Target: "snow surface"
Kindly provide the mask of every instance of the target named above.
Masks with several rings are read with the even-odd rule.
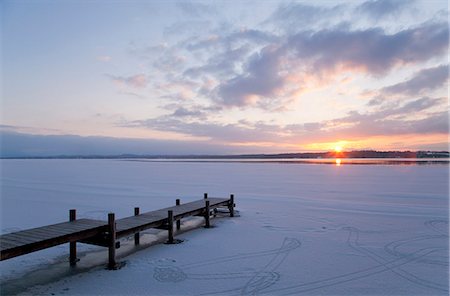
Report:
[[[142,235],[143,245],[136,249],[131,240],[124,240],[118,252],[126,266],[116,271],[106,271],[107,249],[78,244],[80,261],[76,268],[68,268],[68,244],[0,262],[2,294],[65,295],[80,294],[165,295],[448,295],[449,260],[448,255],[449,165],[336,165],[316,164],[155,162],[118,160],[1,160],[1,232],[5,233],[65,221],[70,208],[77,208],[79,218],[107,219],[107,212],[115,212],[118,218],[132,215],[135,206],[148,211],[172,205],[178,197],[184,202],[200,199],[206,191],[212,196],[225,197],[234,192],[239,216],[234,218],[224,217],[213,219],[214,228],[204,230],[201,217],[184,221],[182,229],[195,228],[176,235],[185,241],[177,245],[159,244],[166,239],[165,231],[148,231]]]

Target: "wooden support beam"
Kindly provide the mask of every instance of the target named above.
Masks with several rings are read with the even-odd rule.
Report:
[[[138,232],[134,234],[134,241],[135,245],[139,245],[140,243],[140,233]],[[134,210],[134,215],[137,216],[139,215],[140,211],[139,207],[135,207]]]
[[[108,216],[108,223],[109,243],[109,247],[108,245],[109,250],[108,255],[109,253],[109,258],[108,269],[112,270],[116,270],[117,268],[117,264],[115,259],[116,247],[116,242],[115,244],[116,238],[116,229],[115,214],[113,213],[109,213]]]
[[[210,228],[210,202],[211,201],[207,200],[205,202],[205,228]]]
[[[76,245],[76,241],[69,243],[70,247],[70,256],[69,258],[70,266],[75,266],[77,261],[79,261],[79,259],[77,259],[77,252]],[[76,219],[76,209],[70,209],[69,214],[69,221],[75,221]]]
[[[179,230],[180,230],[181,226],[181,219],[178,219],[176,222],[176,229]],[[176,199],[176,206],[179,206],[180,204],[180,199]]]
[[[229,209],[230,213],[230,217],[234,217],[234,209],[235,205],[234,202],[234,194],[231,194],[230,196]]]
[[[169,244],[173,244],[174,243],[173,232],[173,212],[174,211],[170,210],[168,212],[168,239],[167,243]]]

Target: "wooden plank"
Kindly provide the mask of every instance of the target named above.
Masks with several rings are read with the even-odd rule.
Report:
[[[25,239],[27,239],[35,241],[39,241],[47,239],[50,239],[66,235],[69,233],[54,232],[56,231],[48,230],[39,230],[35,231],[26,233],[16,234],[16,236],[19,236]]]
[[[6,250],[1,250],[1,260],[4,260],[36,251],[54,246],[72,241],[76,241],[80,240],[97,235],[105,231],[105,227],[97,227],[90,229],[86,230],[69,234],[62,236],[46,239],[32,243],[27,244],[22,246]]]
[[[31,232],[29,232],[28,235],[44,235],[56,236],[65,235],[73,232],[82,230],[83,229],[76,230],[70,229],[54,228],[50,226],[49,227],[40,229],[37,229]],[[21,234],[23,235],[27,235],[27,234]]]
[[[66,225],[62,226],[50,226],[46,228],[38,229],[37,228],[36,232],[42,232],[40,233],[47,232],[52,232],[58,234],[58,233],[63,234],[67,234],[75,232],[81,231],[92,228],[94,228],[97,226],[90,226],[90,227],[78,225]]]
[[[49,230],[36,230],[31,232],[17,233],[13,235],[23,237],[35,238],[39,240],[45,239],[53,237],[58,237],[56,236],[65,235],[58,232],[56,232]]]
[[[30,244],[34,243],[38,243],[42,241],[54,239],[65,236],[70,235],[75,235],[85,230],[81,230],[73,231],[69,233],[65,232],[64,233],[60,232],[56,232],[48,231],[42,229],[38,230],[34,229],[32,232],[24,231],[23,233],[19,232],[14,233],[2,236],[2,241],[4,241],[14,245],[16,247]]]
[[[120,225],[125,225],[129,224],[133,225],[140,224],[145,224],[166,219],[166,217],[164,218],[159,218],[155,219],[155,218],[136,217],[135,219],[129,219],[117,220],[117,224]]]
[[[15,245],[7,242],[0,242],[0,249],[3,250],[10,249],[14,247],[15,247]]]
[[[126,218],[124,219],[116,220],[119,222],[123,222],[125,223],[130,222],[134,223],[135,222],[141,222],[145,223],[154,221],[166,219],[167,217],[156,216],[152,216],[148,215],[147,216],[141,215],[139,216]]]
[[[26,235],[28,236],[22,235],[13,234],[2,240],[12,243],[16,245],[21,245],[29,243],[38,241],[43,239],[42,237],[32,236]]]
[[[106,225],[106,222],[102,221],[94,220],[81,219],[75,222],[66,222],[45,226],[34,228],[2,235],[0,236],[0,240],[5,239],[11,234],[28,235],[33,236],[40,235],[44,235],[44,237],[47,237],[47,234],[52,233],[55,235],[59,234],[66,234],[79,231],[84,230],[103,225]]]
[[[138,217],[140,217],[151,220],[157,220],[166,218],[165,215],[164,211],[160,211],[162,212],[153,212],[142,214]]]
[[[157,220],[163,219],[166,217],[157,217],[140,215],[139,216],[129,217],[117,220],[116,222],[122,223],[133,222],[131,223],[137,222],[141,222],[145,223]]]
[[[19,245],[21,245],[21,243],[16,241],[10,240],[7,241],[3,240],[0,243],[0,249],[5,249],[18,246]]]
[[[66,222],[67,224],[76,225],[84,225],[87,227],[93,227],[107,225],[106,221],[99,220],[85,219],[78,219],[78,220],[71,222]]]
[[[50,228],[40,229],[22,233],[19,233],[19,235],[24,236],[30,236],[43,237],[47,238],[48,237],[65,235],[74,232],[81,231],[79,230],[72,230],[72,231],[60,229],[49,227]]]
[[[58,231],[66,232],[71,232],[89,229],[92,228],[104,225],[106,225],[106,223],[98,224],[94,224],[86,221],[82,221],[78,222],[79,221],[75,221],[62,225],[50,225],[49,228]]]

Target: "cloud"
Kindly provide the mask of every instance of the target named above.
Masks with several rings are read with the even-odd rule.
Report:
[[[142,58],[147,59],[151,57],[158,57],[166,52],[169,48],[169,47],[168,43],[164,42],[148,46],[140,46],[135,44],[135,42],[130,42],[128,52],[132,55],[138,56],[138,57]]]
[[[209,35],[203,38],[198,38],[190,39],[185,45],[186,49],[194,55],[201,53],[207,57],[203,63],[187,68],[184,72],[185,75],[191,78],[201,77],[203,75],[213,75],[217,78],[223,77],[228,78],[232,75],[237,75],[242,64],[253,53],[257,52],[262,48],[270,44],[277,42],[278,37],[270,33],[259,30],[240,28],[242,29],[232,31],[227,34],[218,35],[214,34]]]
[[[213,122],[199,118],[188,116],[175,116],[171,114],[145,120],[137,120],[118,123],[118,126],[132,128],[147,128],[151,130],[155,130],[169,132],[173,132],[210,141],[216,144],[231,144],[251,142],[269,142],[273,141],[281,136],[282,130],[280,126],[273,124],[266,124],[261,122],[253,123],[245,121],[241,121],[234,123],[223,123]]]
[[[422,98],[411,101],[396,109],[390,110],[391,113],[398,114],[407,114],[411,113],[418,112],[428,109],[435,106],[441,106],[445,105],[446,101],[446,98],[436,98],[422,97]]]
[[[447,23],[439,23],[437,24],[425,24],[416,28],[408,29],[392,34],[386,34],[383,29],[375,28],[354,31],[338,29],[332,30],[323,30],[315,32],[302,32],[291,36],[286,46],[294,51],[297,57],[310,64],[311,70],[323,72],[340,70],[353,71],[362,71],[374,75],[380,75],[385,74],[395,67],[400,65],[424,62],[432,58],[444,55],[448,49],[449,31]]]
[[[355,10],[357,12],[362,13],[375,20],[378,20],[383,18],[397,15],[404,10],[404,8],[412,4],[413,1],[395,0],[373,0],[371,1],[367,1],[358,6]]]
[[[189,16],[196,18],[207,16],[215,15],[217,14],[217,10],[214,6],[210,6],[202,3],[194,2],[180,2],[176,3],[177,7],[184,13]]]
[[[448,80],[449,76],[449,70],[448,65],[441,65],[436,67],[425,69],[420,70],[419,72],[415,73],[413,77],[406,81],[382,88],[380,92],[384,94],[396,94],[413,95],[421,93],[425,91],[431,91],[440,88],[446,84]]]
[[[128,86],[126,87],[139,88],[144,88],[146,87],[148,83],[147,78],[144,74],[136,74],[136,75],[125,77],[111,75],[107,75],[114,83],[121,87]]]
[[[369,106],[374,106],[381,105],[386,100],[385,97],[381,96],[377,96],[373,98],[366,104]]]
[[[403,27],[395,29],[370,26],[363,22],[359,25],[343,25],[342,21],[357,10],[365,14],[369,8],[373,8],[376,15],[389,15],[388,8],[403,11],[407,5],[394,1],[368,1],[356,7],[352,4],[317,6],[298,3],[281,4],[263,24],[257,27],[244,27],[238,28],[234,25],[226,26],[216,20],[210,20],[210,24],[205,23],[205,19],[194,17],[196,15],[209,15],[210,6],[199,3],[182,3],[176,5],[185,13],[193,17],[184,20],[185,24],[179,23],[180,28],[174,29],[179,41],[170,45],[165,43],[134,50],[135,54],[155,50],[159,54],[146,56],[154,74],[151,86],[154,91],[152,95],[176,101],[203,100],[224,108],[258,108],[267,111],[278,112],[289,109],[294,102],[302,98],[304,93],[310,93],[332,85],[344,75],[366,79],[378,79],[402,67],[409,66],[418,67],[422,64],[444,58],[448,50],[449,31],[447,22],[429,22],[418,24],[414,27]],[[410,83],[420,82],[425,84],[425,75],[431,74],[438,79],[428,81],[430,88],[434,80],[438,84],[441,79],[438,73],[426,73]],[[390,89],[386,88],[386,93],[374,93],[379,98],[370,102],[369,106],[380,105]],[[118,83],[126,84],[127,77],[115,77]],[[284,25],[296,23],[293,30],[283,30]],[[189,29],[180,39],[178,29],[182,31]],[[333,23],[322,21],[328,16],[333,19]]]
[[[350,128],[343,130],[342,133],[348,137],[392,136],[398,135],[417,134],[425,135],[428,134],[445,134],[449,132],[448,116],[448,112],[436,112],[422,119],[412,120],[407,120],[387,119],[383,120],[379,118],[374,118],[371,120],[362,120],[356,125]]]
[[[426,24],[420,27],[405,30],[392,34],[387,34],[381,29],[370,29],[355,31],[338,28],[313,32],[303,32],[292,35],[285,42],[278,45],[268,45],[241,62],[244,66],[242,73],[222,81],[216,90],[216,102],[225,106],[254,106],[264,108],[284,105],[289,101],[288,96],[293,93],[298,93],[306,82],[305,78],[323,81],[331,80],[334,75],[347,71],[368,73],[374,76],[380,76],[401,65],[423,62],[446,53],[448,45],[448,27],[444,24]],[[437,78],[436,83],[442,80],[443,68],[438,68],[437,73],[425,72],[422,76],[432,74]],[[228,63],[233,65],[233,59]],[[420,78],[424,84],[424,78]]]
[[[317,6],[298,3],[291,3],[287,4],[280,4],[276,11],[263,23],[266,25],[273,24],[277,24],[289,32],[296,32],[318,26],[328,26],[330,22],[335,21],[341,17],[342,15],[347,13],[348,7],[345,5],[337,5],[330,7]]]
[[[179,21],[168,26],[163,29],[163,34],[168,37],[173,36],[177,36],[185,34],[194,34],[198,33],[199,30],[203,30],[205,28],[211,27],[212,25],[211,21],[205,20],[188,20],[184,21]]]
[[[200,115],[190,110],[177,109],[173,114],[150,119],[132,121],[121,123],[121,127],[138,128],[146,128],[160,131],[173,132],[207,140],[217,144],[252,143],[256,145],[264,143],[269,143],[288,146],[292,143],[309,143],[313,141],[334,141],[338,138],[368,138],[376,136],[392,136],[422,134],[448,134],[448,121],[447,112],[432,112],[434,107],[447,107],[447,100],[443,98],[436,98],[422,97],[403,104],[388,106],[382,109],[365,113],[360,113],[352,110],[347,116],[331,120],[298,124],[281,125],[276,123],[254,122],[243,120],[232,123],[226,123],[211,122],[206,118],[196,117]]]
[[[206,118],[205,113],[199,110],[190,110],[186,108],[182,107],[179,107],[173,112],[171,116],[176,117],[183,117],[183,118],[187,117],[202,118]]]
[[[235,106],[258,105],[262,98],[273,97],[277,95],[281,90],[284,84],[282,77],[278,75],[281,64],[281,57],[279,50],[276,46],[267,46],[260,52],[255,54],[250,58],[245,70],[244,74],[232,78],[224,82],[217,88],[218,96],[218,102],[226,106]]]
[[[183,73],[184,76],[190,78],[198,78],[204,76],[208,76],[213,75],[216,77],[227,77],[235,73],[238,64],[245,56],[249,52],[249,48],[247,46],[243,46],[238,48],[233,49],[229,48],[222,53],[214,56],[209,59],[206,63],[199,66],[190,67],[186,69]]]
[[[98,56],[97,59],[99,61],[104,62],[108,62],[112,60],[112,57],[111,56],[103,55],[102,56]]]
[[[348,137],[364,137],[390,135],[421,134],[444,134],[449,132],[449,125],[448,112],[424,112],[434,107],[438,107],[444,109],[448,109],[448,103],[446,98],[435,98],[423,97],[406,103],[399,106],[388,106],[379,110],[362,114],[356,111],[350,112],[348,116],[329,121],[326,126],[337,127],[331,129],[334,133],[338,132]]]

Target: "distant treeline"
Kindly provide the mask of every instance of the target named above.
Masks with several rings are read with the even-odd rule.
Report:
[[[154,159],[292,159],[296,158],[305,159],[336,158],[449,158],[450,156],[449,151],[386,151],[364,150],[358,151],[328,152],[287,153],[277,154],[256,154],[234,155],[138,155],[132,154],[110,155],[65,155],[42,157],[1,157],[4,159],[121,159],[125,158]]]
[[[284,159],[299,158],[306,159],[329,158],[449,158],[450,156],[448,151],[386,151],[364,150],[358,151],[329,152],[299,153],[270,154],[253,154],[249,155],[227,156],[210,156],[205,158],[251,158],[260,159],[258,158],[267,159]]]

